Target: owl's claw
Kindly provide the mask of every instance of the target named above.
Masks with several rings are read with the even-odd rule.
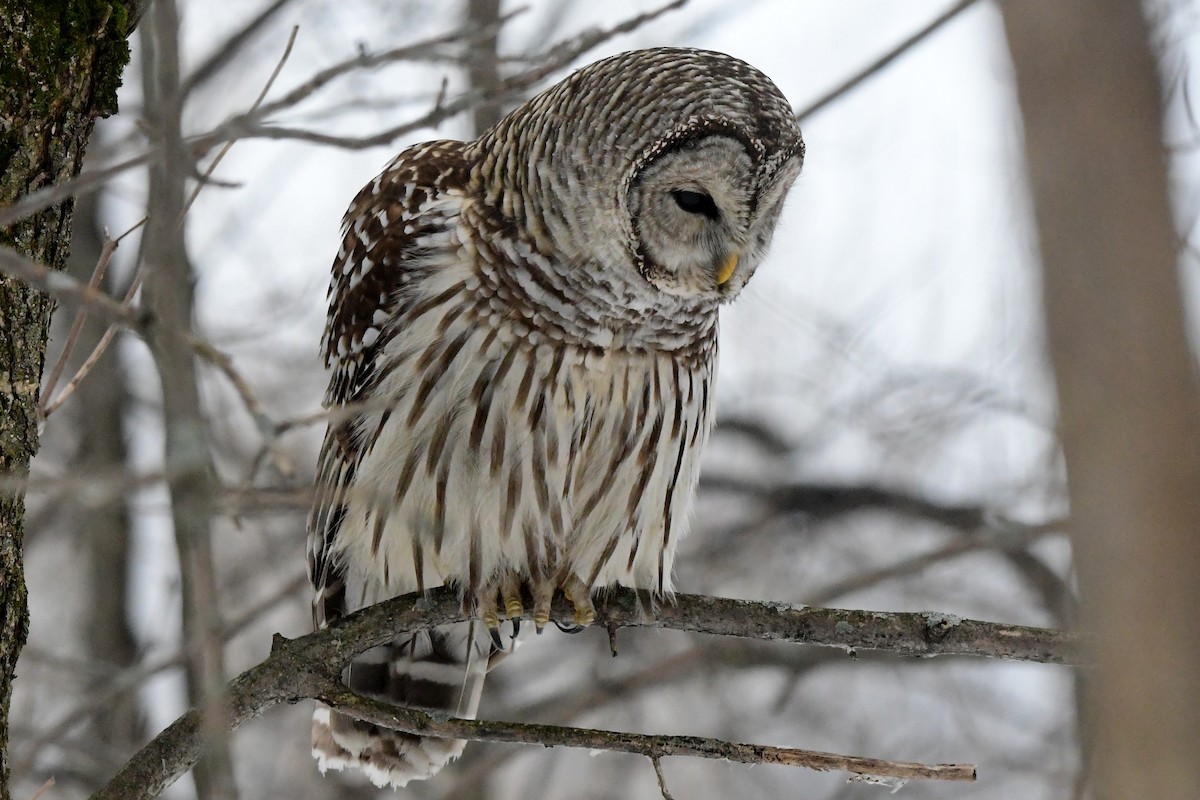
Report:
[[[500,628],[498,627],[489,627],[488,630],[491,640],[493,650],[497,652],[503,652],[507,649],[502,641]]]
[[[553,583],[548,580],[543,580],[530,584],[530,590],[533,602],[533,619],[536,632],[540,635],[550,620],[551,612],[551,606],[554,589]]]
[[[521,593],[521,583],[515,574],[509,573],[501,580],[500,591],[504,604],[506,616],[511,620],[518,620],[524,615],[524,610]]]
[[[498,631],[500,624],[500,620],[495,591],[485,592],[477,599],[477,605],[479,617],[490,631]]]

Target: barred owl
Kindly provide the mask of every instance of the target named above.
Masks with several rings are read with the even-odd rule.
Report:
[[[791,106],[768,78],[739,59],[706,50],[663,48],[624,53],[589,65],[523,105],[474,142],[437,141],[415,146],[397,156],[349,206],[332,278],[323,356],[332,373],[325,403],[335,409],[319,459],[316,501],[308,524],[315,625],[322,628],[352,610],[401,594],[451,583],[476,621],[413,633],[355,658],[344,677],[355,691],[381,700],[473,717],[502,617],[519,620],[527,602],[538,631],[548,622],[551,596],[561,590],[572,603],[579,626],[593,621],[592,592],[617,584],[669,595],[674,551],[687,526],[701,455],[712,418],[718,306],[738,295],[764,256],[787,192],[801,168],[805,148]],[[314,716],[313,749],[321,769],[359,767],[379,786],[428,777],[461,752],[464,742],[423,738],[375,726],[320,707]]]

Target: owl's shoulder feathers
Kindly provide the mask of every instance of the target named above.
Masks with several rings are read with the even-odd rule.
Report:
[[[392,160],[352,201],[342,223],[340,248],[332,267],[327,325],[321,348],[326,367],[333,369],[326,404],[354,402],[369,383],[374,358],[390,335],[386,325],[398,292],[402,290],[415,264],[436,247],[469,181],[468,144],[459,141],[441,140],[414,145]]]

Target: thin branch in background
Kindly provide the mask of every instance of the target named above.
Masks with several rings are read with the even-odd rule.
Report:
[[[194,353],[219,370],[227,379],[234,388],[246,409],[253,419],[260,433],[265,438],[264,446],[271,454],[279,471],[285,476],[290,477],[295,471],[290,458],[277,447],[276,424],[267,413],[248,382],[234,366],[232,358],[207,341],[197,336],[191,335],[186,338]]]
[[[264,118],[293,107],[322,89],[333,81],[347,74],[404,61],[442,60],[459,61],[462,57],[449,51],[443,53],[440,48],[459,43],[471,45],[494,34],[500,28],[524,9],[517,9],[498,18],[494,26],[477,29],[469,27],[459,29],[415,43],[398,47],[379,53],[362,52],[355,56],[320,71],[276,100],[254,111],[241,114],[226,123],[234,128],[253,120]]]
[[[182,81],[181,94],[185,100],[197,89],[212,79],[238,55],[253,37],[257,35],[269,22],[293,0],[275,0],[239,30],[230,36]]]
[[[252,121],[295,105],[335,78],[358,69],[364,69],[404,60],[436,60],[457,61],[459,56],[443,55],[436,51],[436,46],[461,41],[473,35],[487,34],[461,30],[375,55],[361,55],[321,72],[283,98],[252,114],[246,113],[236,115],[210,132],[187,139],[195,157],[202,156],[214,147],[230,139],[244,138],[240,131]],[[104,168],[87,171],[70,180],[33,192],[7,207],[0,207],[0,228],[8,227],[31,215],[98,187],[115,177],[130,170],[146,165],[159,156],[152,142],[145,152]],[[447,117],[443,115],[427,116],[405,130],[410,130],[438,123]],[[465,103],[453,113],[466,110],[470,103]]]
[[[0,207],[0,229],[12,226],[19,221],[48,208],[97,188],[118,175],[149,163],[156,154],[152,148],[147,151],[107,167],[82,172],[76,177],[30,193],[17,202],[5,207]]]
[[[22,280],[60,300],[85,309],[97,310],[112,323],[118,323],[144,335],[147,331],[147,319],[130,305],[140,285],[141,275],[140,269],[122,301],[118,301],[95,286],[83,283],[25,257],[10,248],[0,247],[0,271]],[[215,367],[229,379],[260,431],[271,443],[277,436],[277,425],[267,414],[248,383],[235,368],[231,358],[207,341],[191,333],[183,332],[182,337],[195,354]],[[76,374],[55,400],[46,404],[46,416],[58,409],[86,376],[107,347],[116,332],[112,324]],[[271,450],[281,474],[290,475],[295,471],[289,459],[275,447]],[[179,334],[174,324],[157,319],[156,329]]]
[[[87,285],[47,266],[28,258],[12,248],[0,246],[0,271],[48,294],[58,300],[77,305],[90,306],[110,320],[135,329],[140,327],[141,321],[135,311],[98,289],[90,290]]]
[[[849,93],[865,81],[879,73],[894,61],[970,7],[979,0],[960,0],[922,28],[907,38],[852,77],[796,112],[799,121],[803,121]]]
[[[894,562],[878,569],[855,574],[807,594],[805,598],[809,604],[821,605],[853,592],[874,586],[884,581],[916,574],[937,563],[980,550],[996,550],[1004,552],[1022,549],[1048,534],[1065,532],[1066,522],[1062,521],[1034,526],[1016,526],[1006,530],[990,531],[985,535],[957,538],[937,549]]]
[[[202,190],[207,185],[212,174],[238,139],[234,138],[225,143],[202,174],[200,179],[186,202],[178,224],[183,225],[183,218],[188,212]],[[274,69],[257,97],[249,109],[249,113],[254,113],[261,105],[270,89],[279,75],[291,54],[300,26],[293,26],[289,36],[284,50]],[[281,0],[274,5],[280,6],[289,0]]]
[[[44,420],[46,416],[46,404],[63,372],[81,333],[87,317],[86,305],[78,309],[58,359],[44,383],[38,411],[40,417]],[[101,251],[87,286],[89,291],[98,291],[118,242],[111,238],[106,229],[103,234],[103,241]]]
[[[50,789],[54,787],[56,782],[54,778],[50,777],[43,783],[41,787],[34,792],[30,797],[29,800],[40,800]]]
[[[605,29],[592,29],[550,47],[537,65],[502,80],[494,96],[468,92],[441,106],[436,106],[421,117],[366,136],[351,137],[328,134],[297,128],[263,125],[260,120],[277,110],[296,103],[310,92],[305,86],[295,91],[296,97],[288,96],[262,109],[255,115],[241,115],[222,124],[198,141],[209,145],[234,135],[244,138],[290,139],[348,149],[363,149],[392,143],[398,138],[414,131],[438,125],[442,122],[472,108],[481,102],[519,97],[546,78],[564,68],[587,52],[617,36],[628,33],[670,11],[681,8],[689,0],[675,0],[659,8],[633,17],[624,22]]]
[[[47,418],[64,404],[78,388],[84,379],[88,376],[110,344],[118,329],[116,324],[110,323],[96,344],[91,352],[55,399],[47,403],[43,412],[43,417]],[[142,279],[142,272],[140,267],[131,280],[130,285],[122,302],[123,307],[130,308],[134,297],[141,285]],[[49,396],[49,389],[45,394]]]

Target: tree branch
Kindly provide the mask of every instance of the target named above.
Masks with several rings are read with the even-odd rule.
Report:
[[[652,627],[838,647],[846,650],[877,649],[913,656],[970,655],[1060,664],[1079,664],[1079,637],[1058,631],[970,620],[939,613],[893,613],[816,608],[683,594],[651,607],[644,594],[622,588],[613,590],[597,604],[597,628]],[[360,698],[351,699],[337,680],[345,663],[356,654],[389,641],[403,633],[466,620],[456,589],[443,587],[427,593],[405,595],[350,614],[331,627],[290,641],[277,635],[270,657],[233,680],[226,690],[227,722],[232,729],[278,704],[317,696],[328,702],[390,715],[387,724],[402,728],[401,718],[427,732],[435,730],[456,737],[544,743],[566,743],[541,737],[519,738],[526,729],[512,724],[433,718],[408,709],[370,710]],[[199,712],[193,709],[173,723],[133,758],[92,800],[156,797],[194,763],[203,749]],[[633,750],[634,745],[601,747],[662,756],[673,754],[665,748],[691,741],[697,749],[728,747],[711,757],[735,758],[734,752],[767,752],[763,747],[676,737],[642,737],[643,749]],[[553,619],[569,622],[573,609],[560,598],[553,606]],[[904,777],[877,771],[880,765],[860,763],[863,773]],[[564,728],[555,730],[555,737],[594,735]],[[616,742],[632,742],[628,734],[600,732]],[[793,756],[772,755],[775,764]],[[829,764],[826,768],[860,769]],[[545,734],[546,726],[533,726]]]
[[[974,4],[978,0],[959,0],[925,26],[908,37],[860,71],[816,100],[796,111],[797,118],[802,122],[854,90],[862,83],[882,71],[893,62]]]
[[[582,748],[643,755],[656,759],[669,756],[686,756],[719,759],[748,764],[778,764],[822,771],[835,770],[883,778],[965,781],[975,781],[975,766],[967,764],[943,764],[931,765],[736,742],[693,736],[653,735],[552,725],[462,719],[432,715],[415,709],[397,707],[355,694],[341,684],[333,683],[318,695],[322,702],[370,722],[421,736]]]

